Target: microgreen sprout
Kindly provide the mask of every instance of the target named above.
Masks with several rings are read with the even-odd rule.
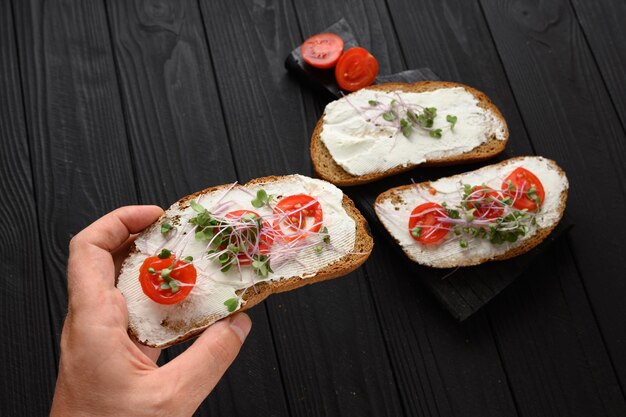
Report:
[[[239,306],[239,299],[237,298],[231,298],[223,302],[223,304],[227,307],[228,312],[234,312]]]
[[[383,119],[390,122],[396,119],[397,117],[393,109],[382,114]]]
[[[160,231],[163,236],[166,236],[173,228],[174,230],[174,226],[167,221],[161,225],[161,227]]]
[[[269,273],[273,272],[269,264],[269,258],[267,255],[257,254],[253,256],[252,268],[255,273],[263,278],[267,278]]]
[[[411,235],[414,237],[418,238],[421,236],[422,228],[422,227],[415,226],[411,231]]]
[[[369,100],[368,103],[370,106],[374,106],[373,107],[378,105],[379,103],[378,101],[374,100]]]
[[[171,251],[168,251],[170,250],[164,248],[164,249],[160,250],[162,251],[156,256],[161,259],[166,259],[170,257],[171,255]]]
[[[453,130],[456,124],[458,119],[457,116],[448,114],[446,117],[446,121],[451,124],[450,129]]]
[[[156,272],[154,268],[150,267],[147,269],[148,273],[153,274],[157,273]]]
[[[272,200],[272,197],[268,195],[266,191],[263,189],[261,189],[257,191],[256,196],[255,198],[251,200],[251,204],[256,208],[260,208],[264,206],[269,204]]]

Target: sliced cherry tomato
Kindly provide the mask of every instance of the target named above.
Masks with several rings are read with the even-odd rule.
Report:
[[[286,240],[291,241],[306,237],[309,233],[316,233],[322,228],[323,212],[320,203],[311,196],[304,194],[297,194],[282,198],[277,204],[274,209],[275,213],[279,214],[279,218],[276,221],[275,226],[278,232],[282,234]]]
[[[486,186],[474,186],[471,191],[471,193],[467,201],[470,209],[475,208],[474,217],[479,217],[483,219],[494,219],[502,216],[504,212],[504,207],[503,203],[504,197],[502,193]]]
[[[162,259],[157,256],[153,256],[149,257],[145,260],[140,268],[139,280],[143,291],[150,299],[160,304],[175,304],[187,297],[193,288],[196,282],[197,272],[194,266],[190,263],[183,260],[177,260],[173,254],[168,258]],[[162,286],[165,282],[161,275],[161,271],[170,267],[173,263],[174,267],[169,275],[170,278],[177,281],[179,290],[175,292],[169,287],[163,290]],[[148,271],[151,267],[155,271],[152,273]]]
[[[413,210],[409,218],[408,225],[409,232],[414,239],[419,242],[426,245],[435,244],[441,241],[448,233],[450,229],[448,225],[437,218],[448,217],[444,208],[440,204],[429,202],[416,206]]]
[[[540,180],[530,171],[522,167],[518,167],[510,174],[506,177],[502,184],[502,189],[512,198],[514,207],[518,209],[527,209],[529,212],[535,210],[542,205],[545,197],[544,189]]]
[[[343,51],[344,45],[342,38],[335,34],[331,33],[321,33],[313,36],[305,40],[301,46],[301,55],[306,63],[314,67],[322,69],[327,69],[333,67],[337,62]]]
[[[232,234],[231,235],[229,244],[240,245],[245,242],[241,242],[234,236],[239,236],[243,239],[248,240],[247,249],[247,253],[239,253],[237,256],[240,265],[248,265],[252,262],[251,257],[257,254],[265,255],[269,252],[274,240],[273,232],[268,233],[271,229],[271,225],[267,222],[263,220],[260,234],[257,238],[258,226],[252,222],[247,230],[242,228],[242,233]],[[225,214],[225,218],[235,219],[239,219],[244,223],[247,215],[254,215],[254,217],[262,217],[257,213],[250,210],[235,210]],[[220,249],[226,248],[228,244],[223,244]],[[256,246],[258,239],[258,247]],[[246,220],[251,222],[252,220]]]
[[[335,69],[335,77],[338,84],[342,89],[351,92],[356,91],[373,83],[378,73],[378,61],[365,49],[360,47],[356,47],[348,50],[340,57]]]

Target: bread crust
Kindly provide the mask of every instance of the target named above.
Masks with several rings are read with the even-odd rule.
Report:
[[[492,111],[501,122],[504,127],[505,139],[501,140],[491,137],[488,141],[469,151],[456,155],[430,160],[420,164],[413,164],[405,166],[397,166],[386,171],[371,173],[359,176],[352,175],[343,169],[332,157],[328,149],[321,139],[325,114],[318,120],[312,135],[310,147],[311,159],[315,173],[321,178],[339,186],[352,186],[366,183],[411,170],[417,166],[443,166],[484,161],[497,155],[505,149],[509,136],[508,128],[505,120],[500,111],[483,92],[463,84],[443,81],[423,81],[414,83],[385,83],[367,87],[370,90],[389,92],[395,91],[410,92],[423,92],[446,88],[461,87],[465,89],[476,97],[481,107]]]
[[[541,243],[552,231],[557,226],[561,219],[565,209],[568,193],[567,186],[561,193],[558,208],[558,217],[552,225],[537,230],[535,234],[529,238],[523,240],[523,244],[512,248],[503,254],[473,259],[462,265],[458,265],[453,263],[446,263],[443,261],[436,265],[425,265],[434,268],[449,268],[479,265],[488,261],[497,261],[509,259],[523,254],[529,251]],[[380,194],[375,200],[375,204],[380,204],[387,200],[399,201],[403,192],[414,187],[430,187],[430,180],[422,183],[405,185],[392,188]],[[496,164],[489,165],[483,168],[503,166],[514,161],[523,159],[527,157],[514,157]],[[556,162],[547,158],[543,159],[549,163],[556,169],[559,175],[566,178],[566,174]],[[392,233],[376,212],[378,218],[398,245],[400,244],[397,238],[391,234]],[[465,174],[463,173],[454,176],[439,178],[450,180],[463,178]],[[413,258],[405,251],[408,257],[413,261],[420,264],[419,260]]]
[[[302,278],[297,276],[274,281],[267,281],[261,282],[246,290],[242,297],[245,302],[242,308],[233,313],[245,311],[261,302],[273,293],[285,292],[311,284],[328,280],[346,275],[361,266],[367,259],[372,251],[374,242],[369,232],[367,221],[354,205],[353,201],[344,194],[342,204],[347,213],[355,222],[356,235],[352,254],[348,254],[319,270],[312,277]],[[159,348],[165,348],[185,341],[198,335],[215,322],[215,317],[206,317],[194,323],[188,323],[187,329],[181,329],[184,334],[172,341],[162,344],[152,344],[139,340],[136,329],[129,323],[128,334],[140,343],[147,346]],[[204,195],[229,188],[233,184],[226,184],[207,188],[182,198],[176,203],[181,207],[186,206],[188,202]],[[278,181],[290,176],[268,176],[252,180],[242,186],[244,187]],[[166,215],[162,215],[157,221],[147,228],[144,233],[150,233]],[[130,251],[129,256],[138,251],[134,243]]]

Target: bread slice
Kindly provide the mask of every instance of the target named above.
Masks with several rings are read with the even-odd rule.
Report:
[[[367,87],[366,90],[389,92],[399,91],[409,93],[416,93],[432,91],[448,88],[460,87],[471,93],[478,101],[479,106],[492,112],[502,125],[503,133],[503,139],[498,139],[493,135],[480,145],[468,151],[462,151],[444,156],[431,158],[420,164],[399,165],[384,171],[367,173],[362,175],[354,175],[348,172],[334,160],[329,150],[322,140],[321,135],[324,128],[324,121],[326,113],[319,119],[313,132],[310,147],[310,152],[314,170],[319,177],[340,186],[351,186],[371,182],[389,176],[410,170],[419,165],[426,166],[441,166],[482,161],[494,157],[505,149],[508,139],[508,129],[504,118],[499,110],[485,94],[471,87],[459,83],[439,81],[425,81],[413,83],[385,83]]]
[[[569,185],[565,172],[553,161],[542,157],[517,157],[470,172],[440,179],[435,181],[396,187],[384,192],[377,197],[375,204],[375,211],[382,223],[410,259],[420,264],[437,268],[447,268],[476,265],[489,261],[502,260],[514,257],[527,252],[543,241],[556,226],[562,217],[566,204]],[[451,231],[441,243],[434,245],[424,245],[414,240],[409,234],[408,221],[411,212],[417,205],[431,201],[439,203],[446,201],[449,208],[461,202],[462,184],[479,185],[484,183],[494,189],[500,189],[504,178],[517,167],[525,167],[535,174],[543,184],[545,192],[545,198],[541,207],[536,213],[536,226],[530,226],[528,233],[513,243],[492,244],[486,239],[477,238],[470,241],[467,248],[460,247],[458,239],[469,238],[465,235],[457,238]]]
[[[162,217],[140,234],[123,265],[116,285],[126,298],[129,312],[129,333],[143,345],[162,348],[182,342],[198,334],[218,320],[232,314],[224,304],[224,300],[233,297],[240,297],[239,311],[244,311],[259,303],[273,293],[284,292],[310,284],[344,276],[364,263],[373,249],[373,240],[369,233],[366,220],[355,207],[352,201],[333,185],[323,181],[297,175],[258,178],[243,185],[223,185],[206,189],[181,199],[170,207]],[[263,189],[278,200],[283,196],[302,193],[308,194],[319,200],[324,213],[323,225],[327,226],[330,242],[324,245],[324,251],[319,253],[309,244],[277,267],[272,264],[275,273],[270,273],[268,279],[263,279],[252,273],[250,266],[241,266],[241,273],[234,267],[225,274],[219,271],[219,262],[206,260],[194,255],[194,265],[199,272],[196,284],[187,298],[175,305],[161,305],[149,299],[143,292],[139,283],[139,268],[146,257],[156,255],[164,246],[176,253],[179,258],[205,249],[194,239],[192,226],[187,220],[195,214],[189,206],[192,199],[207,207],[223,205],[224,201],[232,203],[226,211],[241,209],[254,210],[262,216],[271,214],[271,209],[267,207],[259,209],[251,206],[250,202],[258,189]],[[161,225],[167,221],[175,226],[177,235],[168,239],[161,234]],[[199,274],[205,267],[213,271],[211,277]],[[257,282],[253,286],[250,280],[254,278]],[[275,239],[272,251],[278,245]],[[303,239],[304,244],[313,237]]]

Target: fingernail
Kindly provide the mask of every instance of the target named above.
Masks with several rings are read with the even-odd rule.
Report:
[[[233,316],[230,322],[230,326],[240,339],[241,342],[243,343],[250,331],[251,327],[251,320],[245,313],[240,313]]]

